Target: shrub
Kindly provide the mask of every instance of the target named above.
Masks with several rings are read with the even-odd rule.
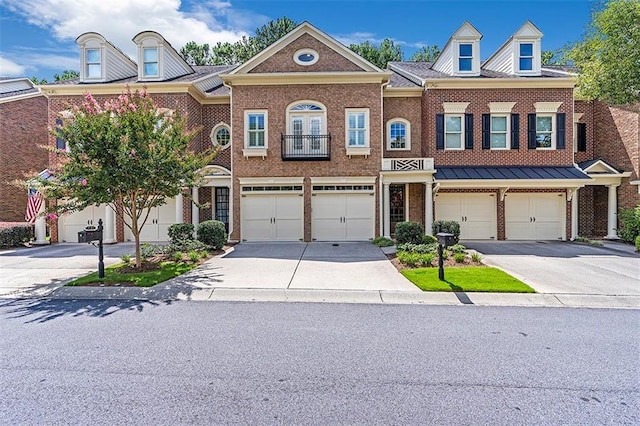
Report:
[[[372,243],[378,246],[379,247],[384,247],[393,246],[395,243],[391,239],[384,237],[377,237],[372,240]]]
[[[131,255],[129,254],[124,254],[120,256],[120,259],[124,262],[122,263],[129,264],[131,261]]]
[[[482,257],[479,253],[475,252],[471,254],[471,258],[473,262],[477,263],[481,263]]]
[[[466,257],[466,255],[465,253],[457,252],[458,253],[454,253],[454,259],[456,263],[463,263]]]
[[[456,244],[452,246],[451,246],[448,248],[451,252],[455,254],[462,253],[464,254],[466,252],[466,248],[464,245],[460,244]]]
[[[432,234],[435,235],[439,232],[445,232],[453,234],[458,241],[460,234],[460,224],[456,221],[438,220],[433,222],[432,227]]]
[[[635,241],[635,245],[636,251],[640,251],[640,235],[636,237]]]
[[[172,243],[167,247],[166,252],[167,254],[172,255],[175,253],[187,253],[193,250],[197,251],[201,251],[207,252],[208,246],[200,241],[196,240],[179,240]]]
[[[210,221],[205,221],[199,224],[197,231],[197,236],[198,240],[209,246],[213,247],[216,250],[220,250],[224,245],[227,240],[227,236],[224,223],[216,220],[208,220]]]
[[[400,262],[406,265],[411,267],[430,266],[435,258],[435,254],[431,253],[403,252],[398,252],[397,257]]]
[[[396,240],[399,244],[406,243],[421,244],[423,240],[421,239],[424,234],[424,229],[421,223],[415,222],[398,222],[395,227],[395,234]]]
[[[198,262],[200,258],[200,253],[194,250],[188,252],[188,257],[191,262]]]
[[[426,234],[422,236],[422,243],[425,244],[430,244],[437,243],[437,238],[432,235]]]
[[[403,251],[411,253],[437,253],[437,244],[434,243],[430,244],[418,244],[406,243],[404,244],[398,244],[397,249],[398,252]]]
[[[174,252],[172,255],[172,259],[176,262],[181,262],[183,259],[183,253],[181,252]]]
[[[23,224],[13,224],[7,227],[2,227],[0,230],[0,247],[6,248],[7,247],[12,247],[19,246],[26,242],[30,241],[34,236],[34,226],[30,224]]]
[[[140,248],[140,254],[142,259],[147,259],[157,254],[161,254],[164,253],[164,247],[159,245],[154,245],[147,243],[143,243]]]
[[[590,243],[590,245],[597,247],[603,247],[604,245],[601,241],[593,240],[591,240]]]
[[[189,223],[178,223],[171,225],[168,229],[168,234],[170,243],[172,243],[183,240],[194,240],[194,225]]]
[[[636,237],[640,235],[640,205],[639,205],[633,209],[620,209],[619,214],[619,218],[621,226],[618,230],[618,235],[623,241],[632,243],[635,241]]]

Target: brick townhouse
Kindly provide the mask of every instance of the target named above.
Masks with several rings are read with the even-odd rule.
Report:
[[[182,195],[153,210],[141,236],[144,241],[166,241],[168,225],[180,222],[196,223],[213,218],[224,221],[234,241],[322,241],[367,240],[379,235],[392,236],[395,223],[407,220],[422,222],[428,230],[435,219],[453,219],[461,223],[461,239],[568,240],[580,235],[616,238],[617,207],[632,207],[640,203],[638,158],[639,124],[637,111],[574,99],[575,76],[562,67],[541,66],[542,33],[528,21],[487,60],[480,62],[482,34],[468,22],[455,31],[434,63],[393,62],[383,71],[306,22],[245,63],[235,66],[189,66],[161,35],[150,30],[134,36],[138,60],[133,61],[96,32],[79,36],[81,68],[79,79],[41,87],[48,100],[47,123],[53,127],[62,112],[89,91],[100,100],[119,95],[127,88],[145,88],[161,106],[187,112],[190,126],[204,129],[192,143],[194,151],[219,144],[221,153],[206,169],[203,186],[188,189],[195,200],[210,206],[199,209]],[[109,242],[131,240],[131,233],[109,208],[93,207],[61,218],[51,232],[52,241],[76,241],[78,231],[102,218]],[[64,149],[64,142],[49,136],[49,143]],[[57,164],[56,154],[50,153],[49,164]]]

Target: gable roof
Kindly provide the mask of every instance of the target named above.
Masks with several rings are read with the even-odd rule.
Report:
[[[18,78],[0,77],[0,102],[7,102],[41,95],[40,89],[29,79],[25,77]]]
[[[622,172],[608,163],[600,158],[578,163],[578,167],[585,173],[590,174],[621,174]]]
[[[384,73],[384,71],[355,53],[339,42],[315,27],[305,20],[304,22],[284,36],[229,73],[231,75],[246,74],[302,35],[308,34],[326,45],[331,49],[356,65],[366,72]]]
[[[502,54],[505,49],[511,49],[513,41],[521,38],[526,39],[542,39],[543,33],[528,19],[523,25],[500,46],[488,59],[483,62],[482,67],[486,67],[490,69],[495,58],[498,58]]]

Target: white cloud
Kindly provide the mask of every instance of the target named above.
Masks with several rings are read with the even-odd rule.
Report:
[[[0,56],[0,76],[6,77],[23,76],[27,68],[18,64],[8,59],[4,58]]]
[[[161,34],[174,48],[179,49],[190,40],[200,43],[233,42],[248,34],[244,27],[234,27],[238,22],[234,17],[234,11],[230,1],[213,0],[203,5],[194,6],[193,10],[181,10],[181,2],[177,0],[109,0],[105,1],[87,0],[34,0],[27,2],[23,0],[5,0],[3,5],[22,16],[30,23],[49,30],[58,41],[74,40],[81,34],[87,32],[98,32],[130,56],[135,57],[135,46],[131,40],[138,32],[152,30]],[[261,15],[250,15],[250,19],[261,20]],[[262,24],[258,21],[251,29]]]

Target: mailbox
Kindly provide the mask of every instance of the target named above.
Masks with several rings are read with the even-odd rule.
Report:
[[[82,231],[78,232],[78,242],[81,243],[90,243],[90,242],[103,239],[102,230],[94,229],[96,228],[90,229],[89,228]]]
[[[445,247],[453,246],[457,243],[456,239],[454,235],[450,233],[448,233],[440,232],[436,234],[437,238],[437,242]]]
[[[78,243],[87,243],[87,240],[86,231],[83,230],[78,232]]]

